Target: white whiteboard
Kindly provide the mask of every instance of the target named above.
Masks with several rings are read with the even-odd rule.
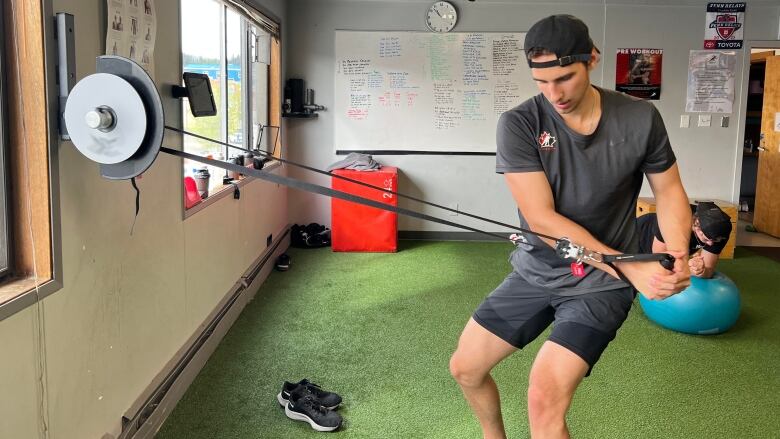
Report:
[[[336,31],[335,49],[336,61],[334,104],[335,119],[334,146],[337,151],[368,151],[495,152],[496,123],[500,114],[538,93],[530,77],[522,48],[525,33],[460,33]]]

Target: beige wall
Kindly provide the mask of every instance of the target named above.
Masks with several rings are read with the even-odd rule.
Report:
[[[460,17],[455,32],[526,32],[534,22],[550,14],[568,13],[578,16],[588,24],[593,39],[604,55],[600,67],[591,73],[591,81],[604,88],[615,89],[616,48],[663,48],[663,79],[661,99],[654,102],[664,119],[688,195],[700,199],[709,198],[738,201],[743,139],[739,138],[739,128],[746,115],[740,113],[743,50],[737,50],[734,111],[728,128],[720,127],[720,114],[713,114],[711,127],[680,127],[680,117],[685,111],[689,50],[702,49],[707,0],[563,0],[547,1],[525,0],[456,0]],[[427,31],[423,18],[429,3],[423,0],[396,1],[392,0],[357,1],[353,0],[289,0],[288,28],[292,29],[286,41],[289,55],[286,64],[290,77],[304,78],[308,87],[314,89],[317,102],[331,108],[335,98],[334,83],[335,30]],[[378,155],[374,157],[382,164],[399,168],[398,191],[446,206],[458,205],[459,209],[510,224],[517,222],[516,206],[502,176],[495,174],[495,156]],[[335,118],[332,111],[325,111],[312,123],[291,124],[288,131],[289,159],[317,167],[324,167],[344,157],[336,156],[334,142]],[[780,4],[777,0],[752,0],[747,2],[744,33],[745,40],[778,40]],[[290,195],[290,222],[315,222],[330,225],[330,200],[312,194],[295,192]],[[401,215],[398,226],[403,231],[448,232],[462,230]],[[452,219],[461,224],[497,232],[503,229],[461,215]],[[291,176],[326,185],[327,178],[292,169]],[[433,215],[441,211],[402,199],[398,205]],[[651,195],[647,183],[641,195]],[[698,114],[690,113],[694,122]],[[529,76],[522,81],[533,82]]]
[[[181,159],[162,154],[139,181],[141,208],[132,236],[135,192],[128,181],[110,181],[100,178],[98,166],[81,155],[68,141],[59,144],[63,275],[64,288],[38,304],[0,322],[0,438],[35,438],[47,423],[50,438],[100,438],[106,433],[119,434],[121,417],[193,333],[249,266],[265,249],[268,234],[278,235],[287,224],[286,189],[257,180],[243,187],[240,201],[227,196],[183,221]],[[169,85],[180,81],[179,1],[157,0],[158,27],[154,77],[163,98],[167,125],[181,126],[181,103],[169,97]],[[106,0],[53,0],[53,12],[68,12],[75,16],[78,79],[95,72],[95,57],[104,52]],[[181,149],[181,139],[167,133],[163,145]],[[44,364],[45,372],[39,381],[37,371]]]
[[[38,355],[39,345],[35,332],[37,331],[36,308],[28,308],[0,322],[0,382],[0,388],[5,389],[0,395],[0,413],[6,414],[0,417],[0,438],[38,438],[41,393],[37,386],[36,371],[38,367],[38,360],[43,357]]]

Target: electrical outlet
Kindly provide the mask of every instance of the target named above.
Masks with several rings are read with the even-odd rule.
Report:
[[[681,115],[680,118],[680,128],[688,128],[690,124],[690,116],[688,115]]]
[[[271,235],[270,233],[267,237],[266,241],[267,247],[271,245],[273,241],[272,233]]]
[[[698,118],[698,126],[701,127],[710,127],[711,125],[711,115],[707,114],[705,115],[699,115]]]
[[[451,203],[448,207],[451,209],[455,210],[455,212],[450,211],[449,214],[451,216],[457,216],[458,214],[458,203]]]
[[[729,116],[722,116],[720,126],[723,127],[728,127],[729,125]]]

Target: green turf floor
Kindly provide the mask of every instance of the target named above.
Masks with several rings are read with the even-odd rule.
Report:
[[[403,241],[397,254],[333,253],[329,249],[291,250],[292,270],[272,273],[249,304],[159,432],[157,438],[308,438],[327,434],[342,438],[481,438],[477,423],[448,370],[448,362],[462,328],[474,309],[509,271],[507,257],[512,245],[501,243]],[[738,324],[725,334],[714,336],[691,336],[664,330],[646,319],[637,303],[615,340],[577,392],[568,419],[574,438],[780,438],[780,263],[739,248],[736,260],[722,261],[718,268],[736,282],[742,291],[743,308]],[[298,380],[305,377],[343,395],[344,426],[335,433],[316,433],[305,423],[288,420],[274,398],[283,380]],[[542,341],[538,340],[500,364],[493,372],[501,392],[505,423],[509,438],[528,438],[525,405],[526,382],[531,362]]]

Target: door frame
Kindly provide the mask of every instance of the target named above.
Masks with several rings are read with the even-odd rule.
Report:
[[[736,142],[736,156],[734,172],[735,179],[733,183],[732,192],[732,201],[738,205],[739,201],[743,157],[742,153],[744,146],[744,138],[746,126],[746,111],[748,98],[749,76],[750,71],[751,51],[754,48],[763,48],[780,50],[780,40],[751,40],[744,43],[742,78],[740,89],[739,116],[738,122],[739,122],[738,136]]]

